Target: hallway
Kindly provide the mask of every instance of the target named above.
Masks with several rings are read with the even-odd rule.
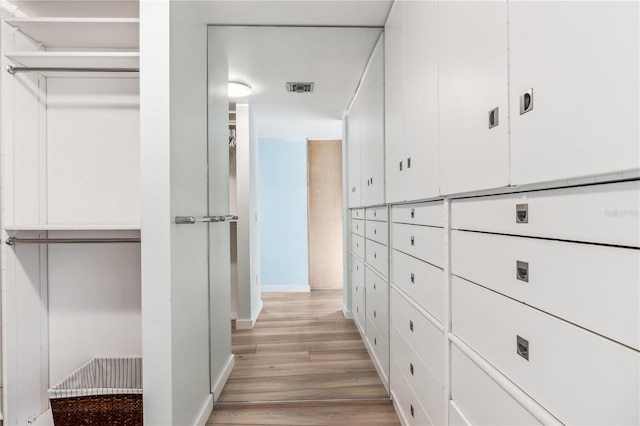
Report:
[[[207,424],[381,424],[390,425],[399,423],[391,402],[352,320],[345,320],[342,311],[342,291],[318,291],[309,293],[263,293],[264,308],[253,330],[234,330],[232,339],[236,365]]]

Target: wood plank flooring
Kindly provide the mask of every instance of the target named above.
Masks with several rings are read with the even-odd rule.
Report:
[[[232,337],[235,367],[208,422],[212,425],[313,425],[345,424],[352,425],[400,425],[395,412],[353,321],[344,319],[342,311],[342,291],[319,291],[308,293],[263,293],[264,308],[253,330],[233,330]]]

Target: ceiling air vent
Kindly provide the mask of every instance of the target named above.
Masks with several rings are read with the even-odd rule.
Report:
[[[296,93],[308,93],[313,92],[314,84],[314,83],[292,82],[287,82],[286,85],[287,92]]]

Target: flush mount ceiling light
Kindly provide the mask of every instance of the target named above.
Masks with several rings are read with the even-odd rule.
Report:
[[[251,87],[247,84],[241,82],[235,81],[229,81],[228,84],[228,96],[234,98],[239,97],[243,97],[247,96],[251,94]]]

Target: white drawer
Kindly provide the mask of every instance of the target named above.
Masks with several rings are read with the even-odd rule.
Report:
[[[356,286],[354,286],[354,290],[352,293],[352,312],[354,316],[354,319],[359,327],[361,332],[364,337],[366,330],[365,328],[366,324],[366,291],[364,285],[359,284]]]
[[[389,346],[388,339],[381,335],[375,327],[367,327],[366,336],[369,346],[372,351],[372,359],[378,366],[382,370],[383,376],[381,379],[388,384],[389,376]]]
[[[359,258],[355,255],[353,253],[351,257],[352,261],[352,272],[353,282],[357,282],[364,286],[365,282],[365,269],[364,262]]]
[[[399,417],[403,426],[426,426],[434,424],[428,416],[421,403],[421,399],[414,394],[402,373],[396,366],[391,367],[391,386],[393,402]]]
[[[386,277],[388,276],[388,270],[389,266],[388,259],[388,247],[374,241],[366,239],[366,263],[372,266],[379,272]]]
[[[425,411],[434,424],[439,425],[444,424],[445,415],[444,388],[436,379],[430,369],[426,366],[404,338],[395,328],[392,332],[390,352],[391,354],[391,363],[401,372],[413,391],[414,394],[419,396]],[[438,372],[439,377],[443,372]]]
[[[365,236],[365,225],[363,220],[359,219],[351,219],[351,232],[358,235],[363,236]]]
[[[640,181],[627,182],[502,195],[454,200],[451,205],[451,226],[455,229],[484,231],[516,235],[534,236],[566,240],[592,242],[633,247],[640,247],[640,221],[638,215],[640,207]],[[517,223],[517,206],[521,204],[527,208],[526,217],[527,223]]]
[[[367,267],[366,272],[366,293],[367,297],[366,302],[366,312],[370,322],[375,326],[379,334],[384,340],[388,342],[389,330],[389,305],[388,286],[387,282],[376,273]]]
[[[638,424],[640,420],[640,353],[496,293],[454,276],[452,280],[452,316],[453,332],[529,395],[565,424]],[[527,346],[528,361],[517,352]]]
[[[453,231],[451,235],[451,263],[452,273],[521,301],[586,328],[638,349],[640,348],[640,259],[640,250],[597,245],[459,231]],[[520,279],[518,279],[518,265],[520,269]]]
[[[366,232],[365,234],[366,238],[373,240],[380,243],[384,245],[388,245],[388,222],[382,222],[372,221],[366,220]]]
[[[471,422],[467,420],[455,402],[450,400],[449,402],[448,411],[449,415],[449,419],[448,426],[472,426]]]
[[[353,233],[351,235],[351,249],[352,251],[363,259],[365,258],[365,241],[364,237]]]
[[[430,264],[405,254],[396,250],[392,250],[391,257],[391,282],[412,298],[415,302],[432,315],[440,322],[444,324],[444,303],[445,279],[444,271]]]
[[[389,312],[389,291],[387,279],[381,277],[381,276],[367,266],[365,266],[366,289],[368,296],[367,303],[376,308],[380,312],[386,314]]]
[[[430,202],[409,204],[397,205],[392,206],[391,211],[392,222],[401,223],[442,227],[444,216],[443,201],[436,201],[434,202]]]
[[[444,263],[444,230],[440,228],[428,226],[421,226],[393,223],[391,226],[391,239],[393,248],[442,268]]]
[[[360,208],[362,209],[352,209],[351,212],[351,217],[353,218],[360,219],[364,219],[365,217],[365,213],[364,209]]]
[[[405,339],[422,361],[430,370],[440,385],[444,387],[444,338],[443,331],[416,310],[406,298],[393,288],[391,290],[391,328],[397,330]]]
[[[503,425],[507,426],[516,425],[537,425],[541,423],[533,416],[461,351],[455,345],[451,345],[451,389],[454,406],[450,403],[450,425]],[[456,409],[460,409],[460,413],[456,413]]]
[[[380,207],[367,208],[365,211],[365,219],[373,221],[384,221],[384,222],[388,221],[388,210],[386,206]]]

